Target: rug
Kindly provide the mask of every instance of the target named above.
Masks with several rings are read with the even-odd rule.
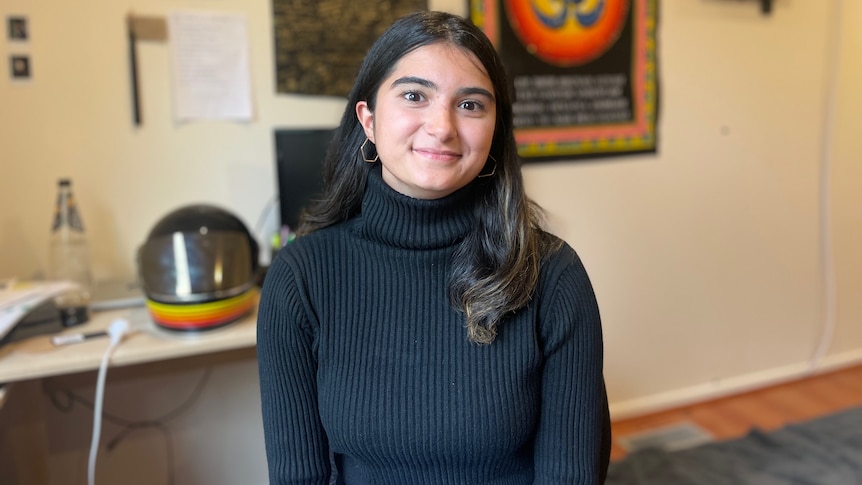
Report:
[[[799,424],[790,425],[772,432],[753,431],[743,438],[706,444],[684,450],[669,452],[656,449],[647,449],[635,452],[620,461],[611,463],[606,485],[862,485],[862,407],[841,412]]]

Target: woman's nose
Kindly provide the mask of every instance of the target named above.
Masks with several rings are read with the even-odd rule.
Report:
[[[425,121],[425,128],[428,133],[440,139],[446,140],[453,137],[456,130],[455,127],[454,112],[450,107],[438,105],[432,106]]]

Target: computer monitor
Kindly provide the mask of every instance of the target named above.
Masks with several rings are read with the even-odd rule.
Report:
[[[276,160],[281,224],[287,226],[292,230],[296,230],[302,210],[321,191],[323,183],[323,162],[328,145],[336,129],[278,129],[274,131],[275,136]]]

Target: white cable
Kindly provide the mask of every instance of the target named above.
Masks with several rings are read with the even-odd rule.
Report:
[[[835,273],[831,215],[831,185],[830,181],[833,152],[837,97],[840,81],[840,73],[842,38],[842,22],[843,0],[836,0],[833,16],[834,25],[832,29],[833,37],[828,48],[831,53],[827,82],[828,88],[825,111],[820,181],[820,221],[821,243],[820,257],[822,270],[823,324],[817,347],[810,361],[810,369],[815,370],[820,366],[821,362],[831,345],[836,324],[837,314],[836,277]]]
[[[266,202],[258,218],[254,227],[254,231],[256,235],[260,235],[263,231],[266,220],[269,216],[272,211],[278,206],[279,202],[279,195],[276,193]],[[266,241],[266,237],[263,237],[264,241]]]
[[[259,245],[258,263],[263,266],[267,266],[271,262],[273,254],[273,249],[270,236],[273,234],[271,232],[268,236],[264,230],[268,219],[271,213],[275,212],[279,205],[280,198],[278,192],[268,200],[260,214],[254,228],[253,234]],[[278,231],[277,222],[275,231]]]
[[[100,366],[97,379],[96,394],[94,405],[93,433],[91,443],[88,465],[88,485],[95,485],[95,471],[96,461],[101,431],[102,411],[104,396],[104,391],[106,374],[112,353],[119,345],[122,340],[123,336],[129,332],[129,322],[124,319],[116,319],[111,324],[107,332],[110,338],[110,343],[103,356]]]

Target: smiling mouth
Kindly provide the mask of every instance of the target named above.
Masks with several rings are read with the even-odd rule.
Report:
[[[461,155],[457,152],[446,150],[432,149],[422,148],[418,148],[413,150],[426,158],[434,160],[445,161],[450,161],[459,158]]]

